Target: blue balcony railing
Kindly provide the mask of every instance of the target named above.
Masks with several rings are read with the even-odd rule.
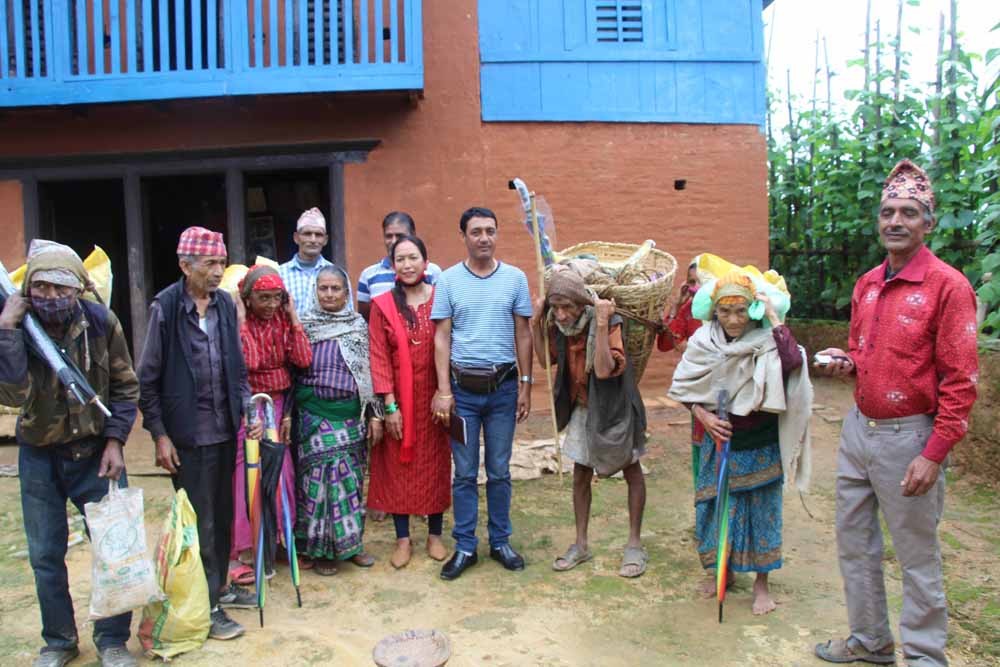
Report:
[[[422,0],[0,0],[0,106],[57,105],[234,95],[383,90],[416,90],[423,89]]]

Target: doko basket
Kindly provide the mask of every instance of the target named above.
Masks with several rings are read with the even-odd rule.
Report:
[[[629,273],[631,277],[645,276],[647,281],[625,284],[590,285],[602,299],[614,299],[617,306],[647,320],[660,322],[672,289],[677,267],[675,257],[653,247],[643,260]],[[644,324],[626,317],[623,326],[626,352],[633,365],[637,382],[642,378],[650,355],[655,344],[656,332]],[[641,247],[635,244],[600,242],[593,241],[572,245],[559,253],[564,259],[584,255],[592,255],[603,265],[618,268]]]

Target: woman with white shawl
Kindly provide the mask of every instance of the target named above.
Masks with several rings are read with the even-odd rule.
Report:
[[[368,328],[361,315],[347,308],[349,279],[340,268],[334,265],[322,268],[317,277],[316,305],[302,317],[302,324],[312,349],[312,364],[297,380],[295,401],[298,417],[298,478],[299,486],[296,537],[304,542],[304,555],[315,559],[315,573],[326,576],[336,574],[338,561],[350,560],[360,567],[370,567],[375,561],[363,548],[363,485],[368,446],[382,439],[381,403],[374,393],[370,370]]]
[[[699,473],[695,495],[697,549],[705,570],[716,568],[717,534],[715,503],[718,468],[716,445],[729,439],[730,535],[729,587],[735,572],[756,572],[752,606],[753,614],[767,614],[776,607],[768,589],[768,574],[782,565],[782,488],[794,476],[799,490],[807,488],[809,472],[809,419],[813,395],[802,350],[775,310],[776,294],[754,280],[745,270],[735,270],[701,287],[702,314],[695,315],[710,321],[690,338],[687,348],[675,372],[668,396],[690,408],[694,417],[704,425],[706,434],[701,444]],[[717,416],[719,390],[729,392],[728,421]],[[702,588],[706,597],[716,594],[715,576],[711,575]]]

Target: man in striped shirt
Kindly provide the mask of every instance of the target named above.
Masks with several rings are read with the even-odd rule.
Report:
[[[494,259],[498,222],[492,210],[477,207],[466,210],[460,218],[460,229],[467,248],[468,259],[444,271],[438,280],[431,317],[436,322],[435,353],[438,387],[431,406],[435,420],[448,426],[453,412],[465,420],[465,443],[451,439],[454,464],[453,497],[455,553],[441,570],[441,578],[452,581],[477,562],[478,476],[480,429],[484,440],[490,556],[509,570],[522,570],[525,560],[509,545],[512,528],[510,520],[511,482],[509,466],[516,423],[526,419],[530,410],[532,340],[528,320],[533,311],[526,276],[520,269]]]
[[[416,235],[416,227],[413,219],[407,212],[393,211],[386,215],[382,222],[383,238],[386,250],[386,256],[376,263],[364,269],[360,275],[357,288],[358,310],[366,320],[368,319],[372,300],[391,289],[395,283],[396,273],[388,254],[396,240],[405,235]],[[423,280],[429,284],[434,284],[441,271],[440,267],[433,262],[429,262]]]
[[[296,311],[300,317],[316,306],[316,277],[323,267],[333,264],[321,255],[329,239],[325,217],[318,208],[314,207],[303,212],[297,222],[293,239],[298,248],[296,255],[289,261],[279,266],[279,273],[294,302]],[[349,292],[347,307],[352,308]]]

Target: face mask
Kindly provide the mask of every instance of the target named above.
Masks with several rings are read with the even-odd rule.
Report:
[[[67,297],[59,297],[50,299],[34,297],[31,298],[32,309],[34,313],[43,324],[55,325],[68,323],[72,318],[76,309],[76,303],[74,297],[71,296]]]

